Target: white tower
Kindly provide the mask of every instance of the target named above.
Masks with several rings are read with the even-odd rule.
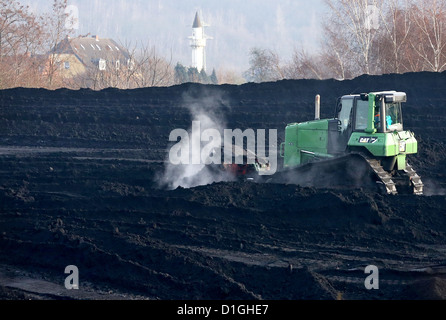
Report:
[[[197,11],[192,27],[193,29],[193,35],[188,38],[191,39],[190,44],[192,48],[192,65],[190,66],[197,68],[198,72],[201,72],[202,70],[206,71],[206,57],[205,53],[206,41],[208,39],[212,39],[212,37],[207,36],[204,32],[204,28],[205,24],[201,22]]]

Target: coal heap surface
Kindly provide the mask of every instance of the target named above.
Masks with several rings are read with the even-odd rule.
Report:
[[[351,80],[286,80],[270,83],[235,85],[211,85],[185,84],[171,87],[128,90],[108,89],[97,91],[83,89],[76,91],[14,88],[0,92],[0,299],[244,299],[323,299],[445,299],[446,255],[444,244],[446,233],[446,97],[446,73],[409,73],[401,75],[364,76]],[[175,188],[165,188],[167,182],[173,182],[184,172],[168,171],[169,133],[176,128],[190,129],[192,120],[200,120],[224,128],[277,129],[279,144],[283,139],[284,127],[289,123],[310,120],[314,117],[314,96],[321,94],[321,118],[333,117],[335,101],[340,95],[384,90],[405,91],[408,98],[403,110],[404,127],[414,132],[419,142],[419,153],[408,159],[425,182],[425,195],[383,195],[358,187],[333,188],[275,183],[259,183],[226,179],[197,180],[195,185],[171,184]],[[76,265],[80,275],[80,290],[67,290],[63,287],[67,265]],[[367,290],[365,267],[375,265],[379,271],[379,289]]]

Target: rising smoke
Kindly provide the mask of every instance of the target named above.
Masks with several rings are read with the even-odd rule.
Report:
[[[201,154],[202,145],[190,143],[189,159],[188,164],[174,164],[167,159],[164,173],[158,179],[158,183],[161,188],[174,189],[178,187],[189,188],[201,185],[205,185],[222,181],[231,181],[236,178],[228,172],[220,170],[211,165],[206,165],[202,162],[199,164],[193,164],[192,155]],[[208,129],[214,129],[218,131],[222,134],[226,124],[226,120],[221,110],[230,106],[221,95],[223,94],[216,92],[211,92],[203,90],[197,99],[193,94],[188,92],[183,94],[181,106],[187,109],[190,113],[192,122],[196,121],[200,123],[200,132],[194,131],[191,127],[187,130],[190,141],[200,141],[200,137],[194,136]],[[221,150],[221,141],[211,141],[205,143],[207,148],[215,147],[215,150]]]
[[[446,190],[439,181],[434,180],[436,179],[426,178],[422,178],[422,180],[424,184],[424,190],[423,194],[426,196],[442,196],[446,195]]]

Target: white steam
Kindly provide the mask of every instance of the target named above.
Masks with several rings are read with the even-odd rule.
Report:
[[[427,178],[422,178],[422,180],[424,184],[424,190],[423,194],[426,196],[434,196],[438,195],[442,196],[446,195],[446,190],[442,185],[442,184],[433,179]]]
[[[191,126],[187,131],[189,138],[189,159],[188,164],[174,164],[167,160],[164,173],[158,180],[160,186],[170,189],[175,189],[178,187],[189,188],[201,185],[205,185],[221,181],[230,181],[235,179],[229,172],[221,170],[218,165],[205,165],[202,160],[197,164],[192,164],[197,162],[192,158],[202,154],[202,148],[205,146],[207,150],[210,149],[221,150],[221,141],[215,141],[201,142],[201,132],[210,129],[216,130],[222,133],[226,122],[223,115],[218,114],[218,112],[225,103],[220,95],[213,93],[212,95],[205,93],[198,98],[194,98],[187,94],[183,95],[183,102],[182,106],[188,109],[191,115],[192,121],[200,123],[200,131],[192,130]],[[191,143],[194,141],[200,141],[199,143]]]

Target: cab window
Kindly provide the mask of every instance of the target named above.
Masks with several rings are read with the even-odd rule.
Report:
[[[355,101],[351,98],[343,98],[342,101],[342,107],[339,113],[338,120],[340,120],[341,124],[341,130],[342,132],[346,130],[349,124],[351,111],[353,106],[353,101]]]
[[[379,131],[381,128],[381,120],[380,111],[381,107],[381,102],[380,100],[376,102],[374,116],[374,127]]]
[[[355,130],[358,131],[364,131],[367,127],[368,107],[368,101],[364,101],[360,99],[357,99],[356,115],[355,120]]]
[[[386,104],[386,129],[390,130],[391,131],[401,131],[403,130],[402,119],[401,107],[401,103],[397,102],[399,103],[394,103]]]

